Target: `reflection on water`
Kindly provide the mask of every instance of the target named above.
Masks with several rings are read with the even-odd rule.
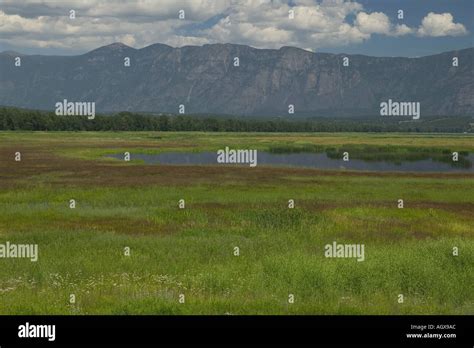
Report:
[[[474,172],[472,164],[474,160],[474,153],[464,157],[462,165],[457,165],[450,160],[450,155],[446,155],[446,161],[427,159],[412,161],[402,161],[397,163],[388,161],[368,161],[357,159],[350,159],[350,161],[344,161],[340,159],[329,158],[326,153],[299,153],[281,154],[258,151],[258,166],[272,166],[301,167],[336,170],[350,170],[373,171],[388,172],[392,171],[409,172]],[[216,152],[185,153],[181,152],[169,152],[171,153],[152,154],[145,154],[131,153],[131,159],[143,160],[146,164],[194,165],[224,165],[217,163],[217,156]],[[109,155],[108,157],[123,159],[123,154]],[[248,164],[225,164],[232,166],[248,166]]]

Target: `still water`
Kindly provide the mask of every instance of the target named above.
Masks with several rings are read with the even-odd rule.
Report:
[[[365,171],[388,172],[396,171],[403,172],[474,172],[474,168],[472,164],[474,161],[474,154],[469,154],[465,158],[469,164],[464,166],[427,159],[412,161],[402,161],[397,163],[389,161],[369,161],[358,159],[350,159],[350,161],[344,161],[340,159],[329,158],[326,153],[300,153],[278,154],[259,151],[257,166],[301,167],[334,170],[352,170]],[[186,152],[171,152],[152,155],[148,154],[131,153],[131,160],[142,160],[147,164],[184,165],[225,165],[217,163],[217,156],[216,152],[185,153]],[[123,159],[123,154],[109,155],[108,157]],[[246,164],[224,164],[232,166],[250,166]]]

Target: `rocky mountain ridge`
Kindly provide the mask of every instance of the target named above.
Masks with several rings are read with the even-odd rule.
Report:
[[[420,102],[422,115],[474,115],[474,47],[418,58],[386,57],[373,57],[358,55],[315,53],[292,47],[277,49],[256,49],[248,46],[229,44],[217,44],[176,48],[158,43],[138,50],[120,43],[114,43],[77,56],[20,55],[15,52],[0,52],[0,105],[38,109],[53,110],[55,103],[64,101],[95,102],[97,112],[131,111],[203,113],[241,115],[288,115],[289,105],[293,105],[295,116],[343,116],[376,115],[380,113],[380,103],[389,100],[404,102]],[[458,57],[458,66],[453,66],[453,57]],[[14,66],[18,56],[21,60],[21,66]],[[131,66],[125,66],[127,56]],[[344,58],[348,59],[348,66],[344,66]]]

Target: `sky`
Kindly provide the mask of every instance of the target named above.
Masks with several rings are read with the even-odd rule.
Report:
[[[118,41],[135,48],[141,48],[156,43],[163,43],[175,47],[220,43],[246,44],[253,47],[278,49],[283,46],[292,46],[316,52],[359,54],[374,56],[394,56],[417,57],[474,46],[474,0],[238,0],[52,0],[0,0],[0,51],[11,50],[26,54],[68,55],[80,54]],[[399,18],[399,10],[403,11],[403,18]],[[75,16],[71,18],[71,9]]]

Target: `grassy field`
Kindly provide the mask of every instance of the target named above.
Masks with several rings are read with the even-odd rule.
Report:
[[[36,263],[26,259],[0,259],[0,314],[474,314],[474,175],[467,173],[375,173],[292,168],[209,166],[164,166],[104,159],[103,155],[128,151],[132,153],[157,153],[167,151],[214,151],[225,146],[266,150],[276,147],[306,146],[375,148],[389,146],[401,152],[411,148],[474,152],[474,136],[465,135],[368,134],[354,133],[330,134],[284,134],[166,133],[0,132],[0,243],[36,243],[39,247],[39,259]],[[324,257],[324,246],[333,242],[365,244],[365,261],[347,258],[333,259]],[[22,162],[14,162],[14,152],[21,152]],[[69,199],[76,199],[76,209],[69,209]],[[178,209],[179,199],[185,199],[186,209]],[[404,199],[404,209],[397,209],[397,199]],[[289,199],[295,200],[295,209],[288,209]],[[404,294],[404,303],[398,303],[398,294]],[[453,247],[459,248],[459,256],[453,256]],[[70,303],[70,294],[76,295],[76,303]],[[289,294],[294,294],[294,303],[288,303]],[[180,303],[180,294],[185,294],[185,303]],[[234,256],[235,247],[239,247],[240,255]],[[128,246],[131,256],[123,254]]]

